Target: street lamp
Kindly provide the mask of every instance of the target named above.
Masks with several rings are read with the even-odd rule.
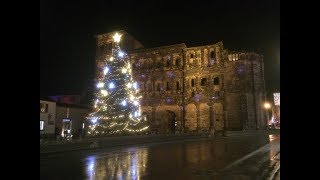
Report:
[[[265,108],[268,109],[271,107],[270,103],[266,102],[264,105]]]
[[[266,109],[267,119],[267,126],[269,122],[269,114],[268,110],[271,108],[271,104],[267,102],[264,103],[264,108]]]

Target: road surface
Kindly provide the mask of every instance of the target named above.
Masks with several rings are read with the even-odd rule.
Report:
[[[182,179],[184,180],[199,179],[275,179],[280,173],[280,135],[250,136],[219,138],[212,140],[208,139],[193,141],[162,143],[103,149],[98,149],[94,151],[89,151],[71,152],[48,154],[40,156],[40,179],[46,180],[53,179],[96,179],[145,180],[149,179],[158,180],[175,180]]]

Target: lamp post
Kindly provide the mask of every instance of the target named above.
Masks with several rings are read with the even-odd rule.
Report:
[[[269,122],[269,111],[267,111],[271,108],[271,104],[267,102],[264,103],[264,108],[266,109],[267,119],[267,126]]]

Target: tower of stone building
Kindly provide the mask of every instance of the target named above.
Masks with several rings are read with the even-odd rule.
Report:
[[[262,129],[266,128],[267,124],[266,119],[266,113],[263,108],[263,104],[266,98],[265,92],[264,71],[263,56],[253,52],[228,52],[228,64],[226,67],[226,83],[227,101],[229,105],[227,109],[229,113],[228,116],[229,127],[232,129]]]

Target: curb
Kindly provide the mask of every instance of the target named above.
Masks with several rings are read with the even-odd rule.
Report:
[[[195,136],[191,137],[181,136],[176,136],[176,138],[167,139],[170,137],[151,138],[135,139],[131,139],[130,141],[124,142],[128,139],[119,140],[105,139],[99,139],[94,141],[78,143],[53,145],[45,145],[40,148],[40,154],[47,154],[54,153],[67,152],[81,150],[91,150],[101,148],[106,148],[124,146],[132,145],[147,144],[155,143],[168,142],[168,143],[172,142],[176,142],[190,140],[188,141],[203,139],[207,139],[208,137],[203,135],[201,136]]]

